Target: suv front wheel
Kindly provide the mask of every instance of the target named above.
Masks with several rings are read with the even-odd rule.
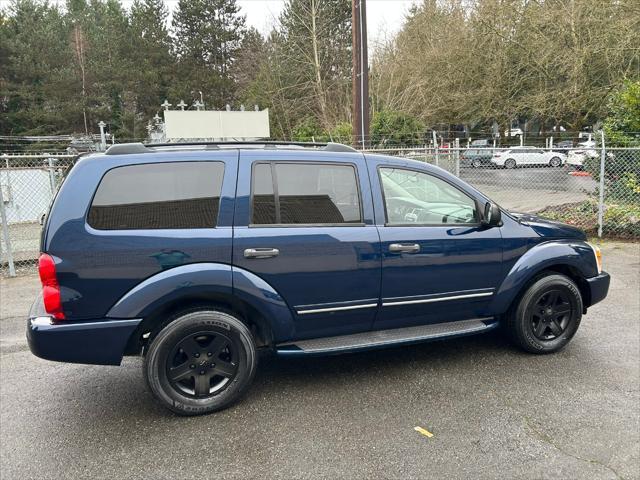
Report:
[[[154,395],[164,406],[181,415],[196,415],[208,413],[226,408],[240,397],[250,385],[256,370],[257,360],[255,343],[251,332],[242,321],[228,313],[215,310],[199,310],[181,314],[160,331],[151,343],[144,361],[144,372],[147,383]]]
[[[515,343],[527,352],[544,354],[556,352],[566,346],[575,334],[580,324],[583,307],[582,295],[576,285],[568,276],[552,273],[541,276],[530,285],[518,303],[507,316],[507,329]]]

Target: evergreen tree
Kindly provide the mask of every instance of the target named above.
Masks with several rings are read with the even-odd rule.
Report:
[[[57,7],[30,0],[18,0],[11,4],[7,11],[9,15],[0,23],[0,55],[2,55],[0,106],[0,131],[4,134],[31,134],[54,133],[64,131],[70,126],[60,115],[58,110],[62,96],[54,89],[57,65],[66,64],[66,34],[64,30],[62,16]]]
[[[245,33],[245,17],[240,15],[236,0],[180,0],[173,18],[173,27],[175,35],[175,49],[178,59],[177,70],[173,90],[174,96],[189,99],[199,98],[198,91],[201,91],[208,108],[220,108],[235,96],[235,87],[230,72]]]
[[[179,77],[180,71],[175,71],[174,58],[172,54],[172,42],[167,26],[168,10],[162,0],[136,0],[132,5],[130,14],[131,30],[131,50],[129,54],[133,63],[131,93],[136,105],[136,116],[130,120],[135,127],[131,133],[133,137],[142,136],[146,133],[143,129],[146,123],[160,108],[160,104],[166,99],[171,98],[169,93],[174,77]]]

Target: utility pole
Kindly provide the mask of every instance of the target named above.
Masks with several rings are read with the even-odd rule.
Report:
[[[352,113],[353,123],[352,130],[354,146],[365,149],[369,142],[369,103],[368,70],[367,35],[366,20],[366,9],[365,0],[352,0],[352,50],[353,58],[352,63],[353,67],[352,72]]]

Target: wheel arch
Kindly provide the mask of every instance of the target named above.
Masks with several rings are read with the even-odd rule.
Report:
[[[175,319],[180,313],[189,311],[210,309],[222,311],[234,315],[247,326],[254,336],[258,347],[271,347],[274,343],[274,334],[271,325],[264,315],[249,303],[231,295],[213,291],[205,291],[197,293],[192,293],[157,304],[144,315],[142,321],[131,335],[125,349],[125,355],[139,354],[166,324],[170,318]]]
[[[208,263],[200,263],[180,266],[159,273],[148,278],[125,294],[107,313],[108,318],[138,318],[142,320],[129,339],[125,354],[138,353],[149,337],[166,322],[166,319],[180,311],[199,307],[218,308],[235,314],[250,326],[262,344],[269,345],[292,338],[295,330],[292,313],[282,297],[265,281],[252,273],[226,264]]]
[[[498,289],[491,305],[491,310],[499,315],[507,313],[513,304],[519,300],[530,284],[544,272],[557,273],[563,274],[573,280],[578,287],[582,296],[585,311],[591,303],[591,293],[586,279],[597,275],[597,266],[594,258],[591,262],[592,252],[591,248],[586,242],[576,241],[550,241],[538,245],[526,252],[513,266]]]

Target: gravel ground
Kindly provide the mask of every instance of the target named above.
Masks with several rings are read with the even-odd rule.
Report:
[[[196,418],[180,418],[157,406],[143,383],[140,358],[127,358],[119,368],[52,363],[34,357],[28,350],[24,335],[26,311],[38,288],[36,276],[0,280],[0,472],[2,479],[152,478],[157,479],[226,478],[584,478],[595,479],[640,478],[640,326],[640,244],[606,243],[603,247],[606,269],[613,275],[609,298],[589,311],[572,343],[559,354],[544,356],[525,355],[509,345],[498,333],[367,353],[297,360],[264,357],[253,387],[242,402],[219,414]],[[413,430],[417,425],[434,434],[430,438]]]

